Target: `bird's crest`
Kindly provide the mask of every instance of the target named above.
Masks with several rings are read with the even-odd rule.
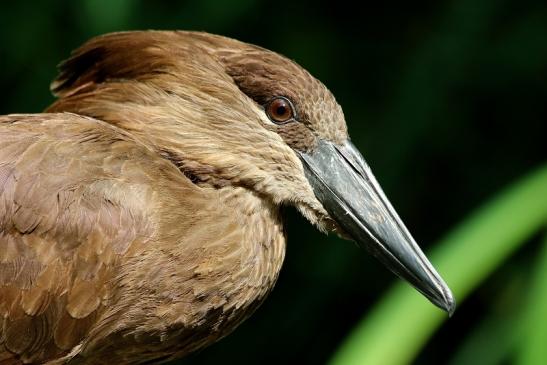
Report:
[[[50,87],[55,96],[62,97],[72,95],[95,84],[99,84],[112,79],[137,79],[159,73],[167,69],[170,65],[170,57],[173,50],[173,42],[169,44],[171,39],[177,35],[172,32],[163,32],[161,38],[155,32],[120,32],[97,37],[92,39],[73,52],[70,58],[59,64],[59,74]]]

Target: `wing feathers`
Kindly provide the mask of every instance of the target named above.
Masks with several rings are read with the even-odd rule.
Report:
[[[79,344],[99,318],[104,308],[112,297],[112,287],[121,257],[153,235],[146,210],[151,198],[150,175],[143,167],[153,164],[156,157],[147,149],[113,127],[99,121],[70,114],[38,114],[0,117],[0,364],[15,364],[30,362],[43,362],[69,352]]]
[[[98,295],[98,291],[93,281],[78,279],[76,279],[73,284],[68,296],[68,300],[66,308],[71,317],[77,319],[84,318],[97,309],[100,303],[100,299]]]

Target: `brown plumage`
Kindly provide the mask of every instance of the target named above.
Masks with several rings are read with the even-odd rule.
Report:
[[[314,152],[320,140],[340,144],[348,139],[342,110],[328,90],[302,68],[278,54],[230,39],[203,33],[148,31],[110,34],[90,40],[61,65],[61,72],[51,89],[60,98],[43,114],[14,114],[0,117],[0,339],[0,364],[46,363],[51,364],[112,364],[160,362],[184,356],[225,336],[254,311],[272,289],[282,264],[285,251],[285,237],[279,209],[282,204],[292,205],[321,230],[343,230],[315,196],[298,153]],[[291,101],[295,116],[288,123],[274,123],[263,109],[272,98],[281,96]]]

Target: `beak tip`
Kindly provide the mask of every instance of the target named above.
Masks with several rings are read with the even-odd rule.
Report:
[[[448,313],[449,318],[452,317],[455,311],[457,306],[456,301],[451,291],[449,289],[444,293],[443,297],[443,301],[440,304],[441,309],[442,309]]]
[[[448,316],[451,317],[452,317],[456,309],[457,304],[456,303],[455,299],[451,296],[447,302],[447,304],[446,311],[448,312]]]

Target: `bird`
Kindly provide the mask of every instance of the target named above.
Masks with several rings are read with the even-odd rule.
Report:
[[[163,363],[186,356],[225,337],[256,310],[273,288],[284,261],[286,240],[282,207],[292,206],[316,228],[355,241],[439,307],[452,314],[456,304],[451,291],[417,245],[381,189],[364,158],[350,140],[342,108],[327,87],[294,61],[270,50],[222,36],[203,32],[150,30],[109,33],[88,40],[59,66],[59,74],[50,87],[56,99],[43,113],[2,115],[0,124],[0,364],[138,364]]]

